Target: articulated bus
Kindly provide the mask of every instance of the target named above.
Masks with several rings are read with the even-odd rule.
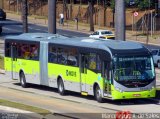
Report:
[[[55,34],[41,33],[26,33],[17,36],[7,37],[5,40],[5,67],[6,73],[12,77],[12,79],[19,79],[22,87],[26,87],[29,83],[47,86],[57,88],[59,93],[62,95],[64,95],[66,91],[72,91],[81,93],[83,95],[93,95],[98,102],[102,102],[106,98],[114,100],[121,99],[146,98],[150,98],[155,97],[156,90],[155,86],[156,82],[155,77],[155,71],[152,56],[148,49],[141,44],[129,41],[124,41],[106,40],[80,37],[81,38],[69,38]]]

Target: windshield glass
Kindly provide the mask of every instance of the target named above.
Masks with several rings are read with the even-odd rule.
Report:
[[[102,35],[109,34],[114,34],[110,31],[102,31],[101,33]]]
[[[131,57],[122,57],[114,58],[114,79],[118,81],[135,81],[150,80],[154,78],[155,77],[153,61],[151,57],[145,57],[147,56],[141,57],[137,57],[133,56]]]

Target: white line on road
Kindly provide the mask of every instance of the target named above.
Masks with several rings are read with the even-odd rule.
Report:
[[[21,30],[11,29],[12,28],[3,27],[3,29],[11,31],[21,32]]]
[[[49,32],[47,30],[37,29],[36,29],[32,27],[28,26],[28,29],[35,30],[43,32]],[[18,26],[22,28],[24,26]]]

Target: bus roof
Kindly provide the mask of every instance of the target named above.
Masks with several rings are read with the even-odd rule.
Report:
[[[60,35],[56,34],[42,33],[25,33],[17,36],[7,37],[6,39],[14,40],[18,40],[35,41],[42,41],[57,44],[73,46],[79,47],[83,47],[99,49],[106,50],[112,54],[113,53],[120,53],[125,51],[128,52],[136,52],[134,51],[142,52],[142,50],[148,52],[148,49],[144,48],[144,46],[139,43],[134,42],[130,41],[110,40],[105,40],[97,38],[83,37],[70,38]]]
[[[5,38],[7,39],[18,40],[33,41],[39,41],[46,40],[46,41],[50,39],[57,38],[67,38],[67,37],[57,34],[43,33],[23,33],[23,34],[15,36],[9,36]]]

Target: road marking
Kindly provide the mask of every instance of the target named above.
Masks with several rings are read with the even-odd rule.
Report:
[[[21,30],[11,29],[12,28],[3,27],[3,29],[11,31],[21,32]]]
[[[29,29],[34,30],[40,31],[43,32],[49,32],[47,30],[37,29],[31,28],[33,27],[28,27]]]

